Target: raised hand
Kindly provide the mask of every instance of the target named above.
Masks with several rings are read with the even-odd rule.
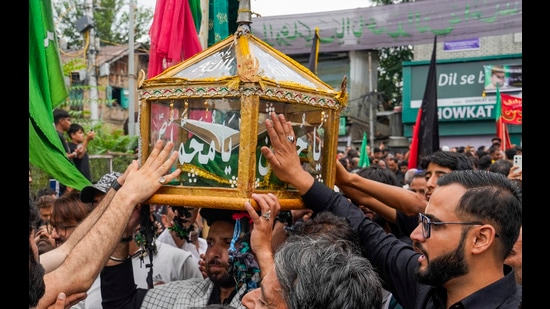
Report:
[[[312,176],[302,168],[296,147],[296,138],[291,123],[286,121],[284,115],[280,114],[271,113],[270,118],[265,121],[267,133],[270,139],[271,144],[271,148],[264,146],[261,149],[262,154],[269,163],[271,168],[277,177],[282,181],[293,185],[303,194],[310,188],[314,180]]]
[[[256,254],[257,258],[262,256],[262,253],[267,253],[263,250],[269,251],[268,257],[272,257],[271,246],[273,226],[275,221],[275,218],[280,210],[280,204],[277,197],[273,193],[263,194],[252,194],[252,198],[256,201],[260,208],[260,216],[248,201],[245,206],[254,224],[252,229],[250,242],[252,251]]]
[[[167,173],[173,165],[177,158],[177,152],[173,151],[174,144],[170,141],[165,144],[162,140],[158,140],[146,161],[139,168],[137,160],[134,160],[128,167],[122,176],[118,178],[119,183],[124,185],[120,190],[131,192],[133,200],[135,198],[135,204],[142,203],[157,191],[161,187],[163,183],[168,183],[177,177],[181,174],[181,169],[175,169],[172,173]]]

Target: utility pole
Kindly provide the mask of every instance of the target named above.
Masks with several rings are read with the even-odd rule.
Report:
[[[129,0],[129,33],[128,56],[128,89],[129,93],[128,98],[129,102],[128,103],[128,133],[130,136],[135,135],[135,118],[134,114],[135,98],[135,79],[134,56],[134,0]]]
[[[93,26],[88,29],[88,33],[89,47],[87,51],[88,69],[87,75],[88,81],[89,91],[90,105],[91,117],[92,125],[96,124],[98,120],[98,94],[97,90],[96,61],[96,56],[98,52],[99,47],[96,41],[95,34],[95,29]],[[85,12],[87,16],[89,16],[90,20],[93,20],[93,0],[86,0],[85,5]]]
[[[369,141],[371,145],[371,151],[373,151],[375,146],[375,128],[376,114],[376,110],[373,105],[377,102],[377,97],[376,92],[372,90],[373,85],[372,62],[372,56],[370,50],[368,53],[368,59],[369,81],[369,96],[368,100],[369,104]],[[372,101],[374,96],[374,102]]]

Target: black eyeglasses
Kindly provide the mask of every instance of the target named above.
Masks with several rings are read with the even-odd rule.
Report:
[[[66,235],[67,231],[67,229],[74,228],[78,225],[73,225],[71,226],[55,226],[54,225],[53,230],[55,230],[58,235],[61,235],[61,233],[58,233],[62,230],[63,230],[63,234],[62,235]]]
[[[423,238],[428,239],[431,235],[431,225],[436,225],[436,226],[448,224],[472,225],[483,225],[484,223],[478,221],[474,222],[435,222],[433,221],[428,217],[421,213],[419,213],[419,222],[422,226]],[[498,237],[498,233],[496,236]]]

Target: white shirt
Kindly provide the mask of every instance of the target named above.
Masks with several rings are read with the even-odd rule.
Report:
[[[167,228],[158,236],[157,240],[163,243],[165,243],[174,247],[179,248],[191,253],[197,262],[201,260],[200,255],[205,254],[208,246],[206,241],[203,237],[198,237],[199,249],[193,243],[189,243],[184,240],[183,245],[180,247],[177,246],[168,228]]]

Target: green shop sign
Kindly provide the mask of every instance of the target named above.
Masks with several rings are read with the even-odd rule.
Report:
[[[485,91],[485,65],[513,65],[521,70],[522,59],[520,55],[506,55],[504,56],[461,59],[443,60],[437,62],[438,119],[442,122],[449,121],[465,121],[494,119],[496,98],[494,92],[490,93]],[[426,84],[429,61],[420,62],[403,62],[403,107],[402,120],[405,125],[415,123],[418,110],[421,104]],[[511,95],[517,95],[521,94],[521,88],[514,87],[507,93]]]

